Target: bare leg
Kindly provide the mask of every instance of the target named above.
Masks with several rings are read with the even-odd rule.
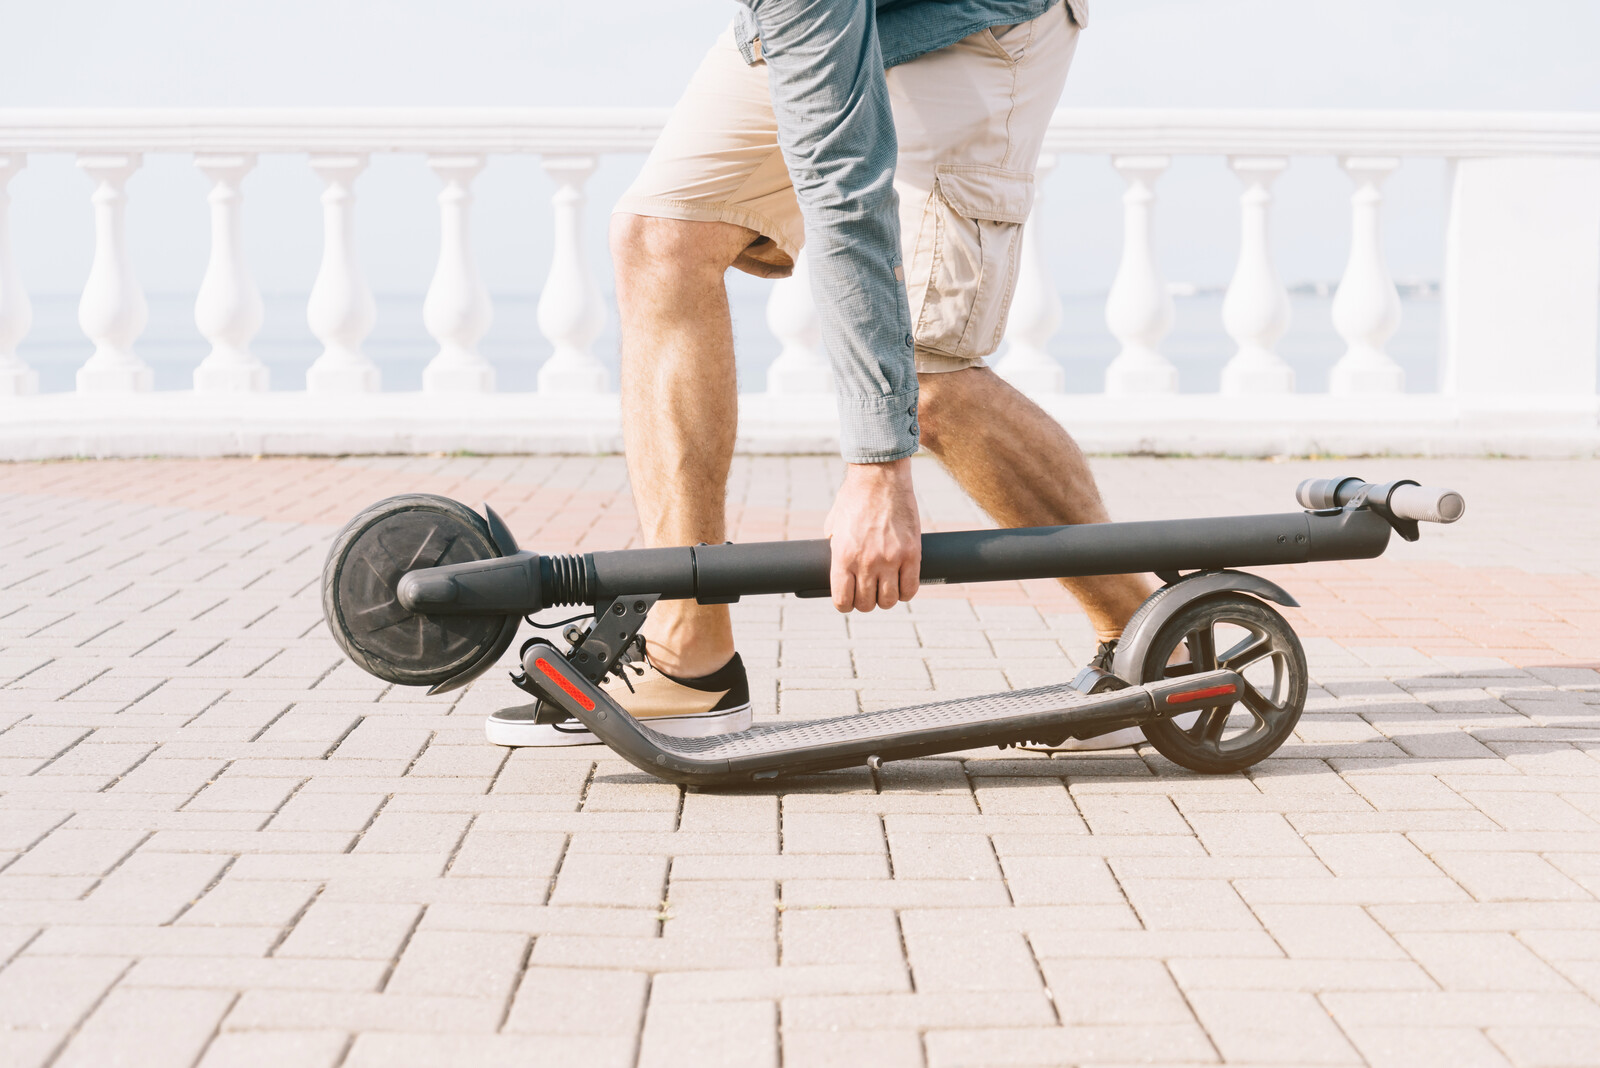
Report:
[[[723,275],[742,249],[758,236],[753,230],[722,222],[691,222],[626,215],[613,216],[611,235],[621,327],[621,398],[625,453],[636,509],[646,545],[655,547],[726,541],[726,486],[734,447],[738,407],[731,321]],[[724,666],[735,651],[727,606],[703,606],[690,601],[662,601],[652,610],[644,630],[654,663],[667,674],[695,678]]]
[[[1011,527],[1108,522],[1109,518],[1081,450],[1058,422],[985,366],[960,371],[919,375],[921,439],[966,490],[1001,526]],[[1152,589],[1146,576],[1121,575],[1060,580],[1084,607],[1100,641],[1118,637],[1125,623]]]

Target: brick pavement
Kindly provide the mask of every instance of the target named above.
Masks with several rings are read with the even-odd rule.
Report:
[[[1595,462],[1428,461],[1292,462],[1108,459],[1096,464],[1119,519],[1287,509],[1294,482],[1311,473],[1417,477],[1464,490],[1469,519],[1376,561],[1268,570],[1306,603],[1294,616],[1316,684],[1296,738],[1247,776],[1194,777],[1144,751],[1054,758],[993,751],[914,761],[787,782],[780,789],[680,792],[594,749],[505,752],[482,741],[481,715],[514,692],[495,676],[446,698],[390,688],[343,663],[319,620],[317,577],[329,533],[356,508],[393,491],[424,490],[495,502],[525,543],[552,551],[625,546],[634,531],[623,468],[616,458],[463,458],[52,463],[0,470],[0,1065],[672,1065],[1309,1064],[1558,1066],[1600,1064],[1600,512]],[[844,619],[818,603],[764,598],[735,607],[760,715],[802,717],[1061,679],[1090,651],[1087,624],[1051,582],[934,588],[907,608]],[[740,458],[730,508],[736,539],[815,536],[838,467],[819,458]],[[928,526],[956,529],[982,520],[930,463],[918,462]]]

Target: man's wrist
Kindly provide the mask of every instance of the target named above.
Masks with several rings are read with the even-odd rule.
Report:
[[[912,469],[910,457],[893,460],[875,462],[847,463],[847,476],[878,481],[897,481],[910,478]]]

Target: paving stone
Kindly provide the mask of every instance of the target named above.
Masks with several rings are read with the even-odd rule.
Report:
[[[393,959],[415,927],[422,910],[414,905],[390,904],[351,904],[320,900],[313,903],[275,952],[284,958],[305,957],[336,959]]]
[[[1445,990],[1534,990],[1567,991],[1572,988],[1561,976],[1508,933],[1488,932],[1455,932],[1447,933],[1405,932],[1396,935],[1397,940]]]
[[[116,923],[171,923],[193,903],[201,900],[215,881],[223,875],[228,863],[226,858],[203,855],[158,854],[141,852],[135,854],[99,883],[82,899],[89,913],[112,918]]]
[[[1482,1031],[1465,1027],[1448,1028],[1434,1027],[1345,1027],[1346,1033],[1373,1068],[1509,1068],[1511,1063]]]
[[[458,847],[471,821],[467,815],[448,813],[415,813],[386,811],[379,814],[362,836],[355,849],[356,853],[401,853],[428,852],[450,854]]]
[[[351,1037],[339,1030],[315,1031],[227,1032],[215,1036],[197,1068],[277,1068],[284,1065],[293,1065],[297,1068],[335,1068],[343,1060]]]
[[[1466,853],[1440,852],[1433,855],[1434,862],[1476,898],[1487,901],[1547,901],[1554,900],[1587,901],[1593,899],[1588,893],[1541,857],[1530,853],[1503,852],[1491,853]]]
[[[136,830],[78,830],[62,828],[51,832],[5,870],[10,873],[45,875],[102,875],[130,854],[147,837],[144,832]]]
[[[1362,959],[1343,959],[1333,960],[1234,958],[1176,959],[1169,962],[1172,974],[1184,989],[1299,991],[1313,993],[1343,990],[1434,990],[1438,985],[1423,968],[1411,962]]]
[[[854,996],[846,995],[789,997],[782,1002],[784,1027],[799,1030],[842,1030],[872,1028],[900,1029],[1053,1026],[1056,1020],[1042,989],[1038,991],[923,993]]]
[[[1093,833],[1097,835],[1193,835],[1191,828],[1166,797],[1155,797],[1084,793],[1074,790],[1074,799]]]
[[[512,1033],[612,1036],[634,1039],[640,1031],[649,979],[641,972],[531,966],[521,978],[504,1029]]]
[[[67,1044],[55,1064],[86,1068],[96,1068],[108,1064],[163,1066],[191,1062],[197,1059],[236,997],[228,991],[170,990],[119,988],[110,992]]]
[[[1129,879],[1122,884],[1123,890],[1147,927],[1157,930],[1224,930],[1257,931],[1261,926],[1231,886],[1225,884],[1173,879]]]
[[[987,880],[1000,878],[1001,874],[994,851],[987,837],[979,835],[938,835],[903,833],[889,836],[891,862],[896,880],[937,879]]]
[[[725,1064],[747,1065],[753,1068],[778,1064],[777,1033],[777,1006],[769,1001],[724,1002],[716,1005],[678,1004],[647,1012],[639,1053],[639,1068],[699,1068],[704,1065]]]
[[[149,955],[135,962],[122,980],[122,987],[141,986],[235,990],[245,988],[270,989],[375,991],[389,972],[389,962],[380,960],[327,960],[256,957],[168,957]]]
[[[1313,994],[1282,991],[1250,991],[1188,990],[1189,1004],[1226,1060],[1307,1064],[1360,1064],[1362,1060]]]
[[[449,874],[454,877],[479,877],[537,879],[548,879],[553,876],[565,850],[567,836],[552,832],[504,832],[474,825],[468,832],[449,867]]]
[[[411,1033],[489,1033],[497,1026],[502,1012],[501,1002],[482,998],[323,991],[251,990],[241,995],[228,1016],[227,1027],[236,1030],[296,1030],[393,1031]]]
[[[1600,1027],[1600,1007],[1579,993],[1498,991],[1492,992],[1441,991],[1437,992],[1361,992],[1329,992],[1320,998],[1330,1014],[1345,1028],[1408,1026],[1412,1027],[1545,1028],[1573,1027],[1587,1029]]]
[[[1490,1027],[1487,1032],[1488,1038],[1509,1054],[1515,1063],[1547,1065],[1583,1065],[1596,1063],[1596,1051],[1600,1047],[1600,1028],[1552,1026],[1540,1027],[1507,1027]]]
[[[31,955],[19,958],[0,971],[0,1034],[7,1030],[39,1030],[63,1035],[80,1021],[129,967],[130,960],[109,957],[87,958],[44,957]]]
[[[1193,1016],[1167,968],[1159,961],[1088,958],[1043,961],[1041,968],[1063,1025],[1075,1026],[1193,1024]]]
[[[517,1035],[498,1034],[388,1034],[368,1032],[357,1037],[344,1064],[348,1068],[439,1068],[445,1066],[469,1068],[523,1068],[531,1064],[583,1065],[587,1068],[624,1068],[633,1064],[635,1040],[592,1036]]]
[[[564,858],[550,901],[556,905],[604,905],[658,907],[664,899],[667,859],[662,856],[570,854]]]
[[[549,934],[536,939],[531,962],[539,966],[586,967],[652,971],[701,969],[760,968],[776,964],[776,939],[724,939],[716,941],[670,939],[651,937],[620,937],[565,934]]]
[[[1103,903],[1121,903],[1126,899],[1104,860],[1096,857],[1015,856],[1006,858],[1002,865],[1012,900],[1019,905]]]
[[[904,960],[898,918],[891,909],[852,908],[820,910],[788,909],[781,918],[781,932],[784,966],[839,964],[890,964],[904,967]]]
[[[837,1065],[870,1064],[878,1068],[921,1068],[924,1064],[921,1039],[914,1030],[856,1030],[835,1032],[785,1031],[782,1038],[783,1063],[788,1068],[829,1068]]]
[[[870,813],[824,813],[787,811],[782,818],[783,850],[784,854],[827,854],[831,855],[855,853],[875,854],[886,852],[888,848],[881,817]]]
[[[1357,960],[1384,960],[1405,959],[1405,952],[1386,931],[1375,922],[1365,909],[1351,904],[1257,904],[1253,910],[1264,926],[1291,957]]]

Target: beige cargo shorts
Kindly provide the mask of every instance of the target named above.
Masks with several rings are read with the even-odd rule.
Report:
[[[895,181],[918,372],[954,371],[979,364],[999,346],[1019,270],[1022,226],[1032,206],[1036,165],[1049,119],[1057,106],[1076,44],[1078,29],[1063,1],[1030,22],[984,30],[886,72],[900,152]],[[729,29],[717,41],[696,71],[640,173],[613,211],[650,217],[734,223],[759,233],[733,266],[762,277],[787,277],[805,241],[802,217],[779,146],[765,63],[746,64]]]

